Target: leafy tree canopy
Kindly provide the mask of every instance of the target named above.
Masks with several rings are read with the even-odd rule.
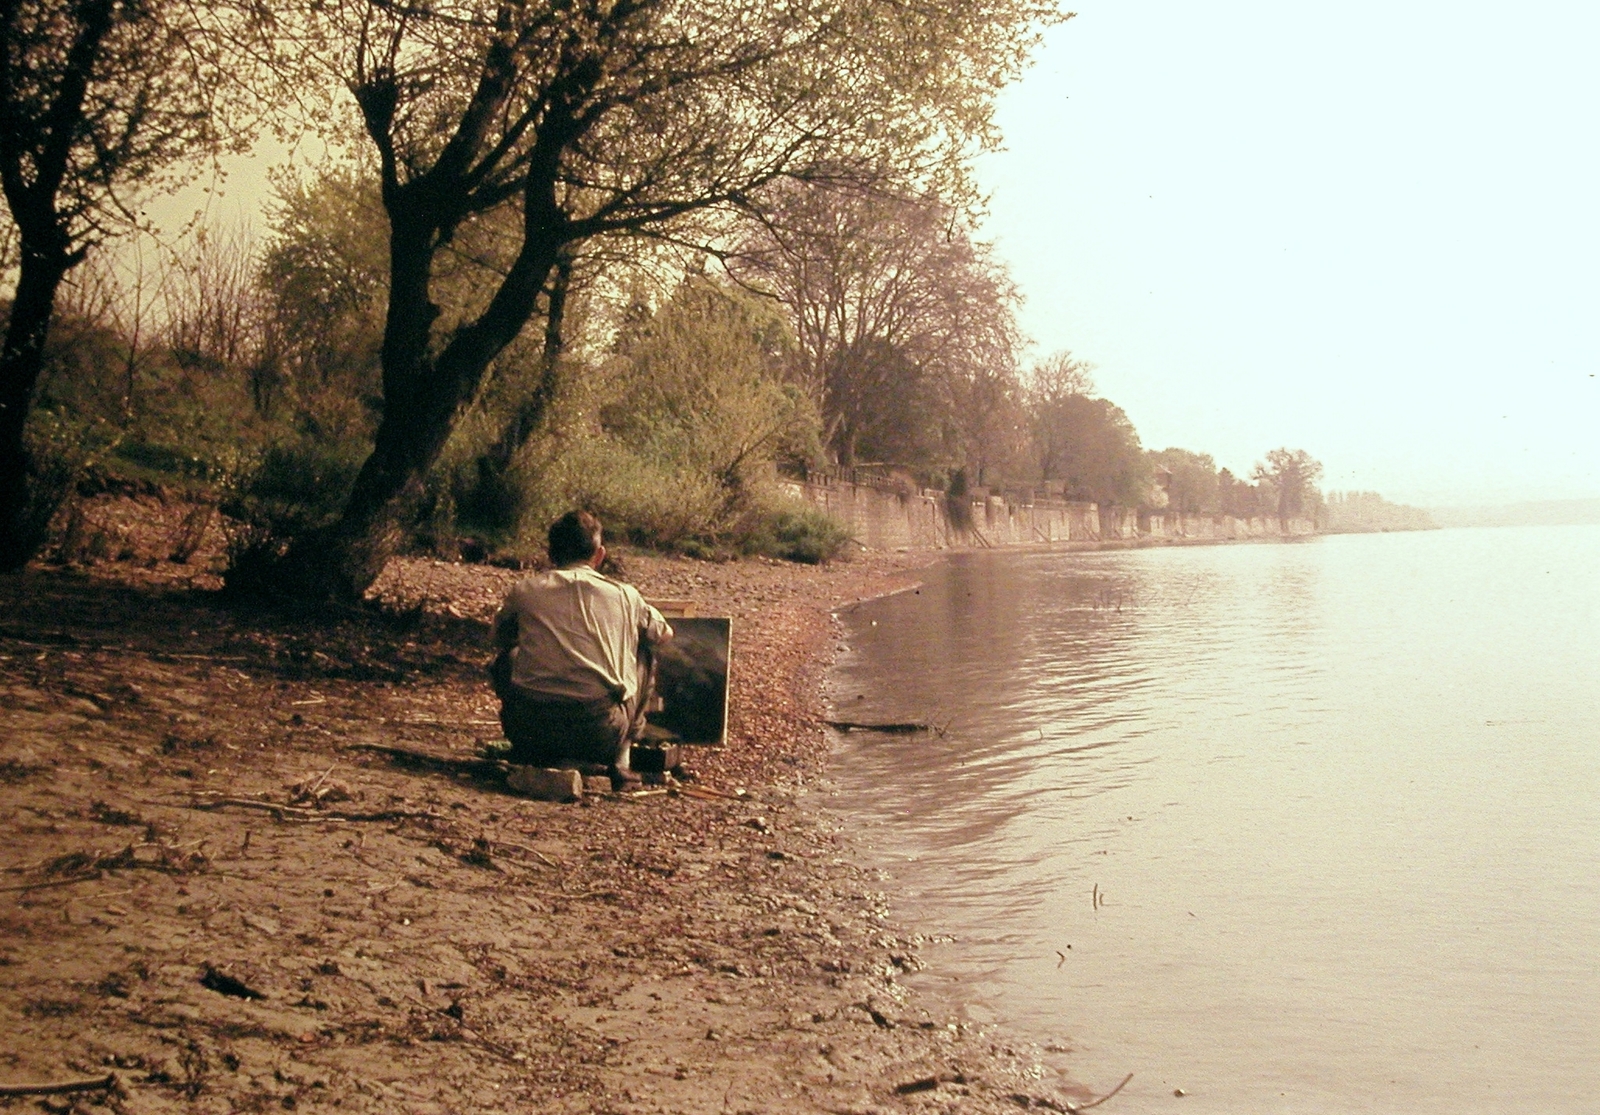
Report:
[[[611,234],[702,235],[723,215],[755,211],[763,189],[782,179],[822,180],[877,175],[943,185],[948,192],[969,197],[965,156],[994,141],[992,98],[1019,70],[1042,25],[1063,16],[1043,0],[936,0],[913,7],[885,0],[753,4],[732,0],[464,0],[419,6],[348,0],[314,0],[284,12],[281,26],[297,36],[309,86],[337,83],[351,90],[374,153],[390,228],[389,304],[383,346],[384,409],[374,448],[338,524],[291,551],[284,578],[295,592],[355,594],[370,584],[401,539],[403,513],[491,363],[535,313],[552,275],[577,244]],[[435,259],[476,217],[507,207],[519,214],[517,237],[481,301],[457,319],[441,318]],[[682,223],[699,215],[699,231]]]
[[[1169,508],[1180,513],[1214,514],[1220,510],[1220,501],[1217,466],[1210,454],[1201,454],[1178,448],[1168,448],[1151,453],[1151,462],[1168,473],[1166,491]]]
[[[1123,410],[1106,400],[1072,392],[1034,406],[1035,446],[1039,454],[1041,479],[1064,481],[1069,498],[1140,507],[1148,503],[1151,481],[1150,465],[1140,446],[1137,432]]]
[[[971,240],[955,207],[933,195],[910,196],[877,186],[794,183],[770,192],[766,215],[728,258],[729,269],[744,282],[774,294],[795,321],[801,349],[800,376],[824,418],[830,450],[846,468],[857,461],[887,462],[926,472],[1002,456],[994,444],[1006,424],[1001,417],[1015,396],[1015,361],[1020,339],[1014,316],[1019,296],[1004,269],[990,257],[988,246]]]
[[[1285,447],[1267,452],[1265,461],[1257,464],[1252,473],[1252,479],[1271,487],[1277,495],[1274,512],[1281,520],[1314,513],[1322,500],[1316,482],[1322,476],[1323,466],[1303,450],[1291,450]]]

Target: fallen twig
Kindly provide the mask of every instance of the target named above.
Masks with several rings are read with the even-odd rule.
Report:
[[[35,864],[5,869],[13,873],[41,872],[53,876],[67,876],[59,882],[75,882],[100,877],[100,872],[117,869],[137,869],[154,870],[172,874],[184,874],[205,869],[208,864],[206,857],[198,852],[181,854],[182,849],[204,841],[181,845],[170,845],[149,841],[127,845],[115,851],[86,850],[59,855]],[[54,884],[42,882],[4,888],[0,891],[26,890]],[[154,859],[140,859],[139,852],[154,849],[156,854]]]
[[[1071,1114],[1088,1110],[1105,1102],[1120,1092],[1133,1077],[1134,1073],[1129,1073],[1117,1086],[1104,1095],[1088,1103],[1081,1105],[1067,1105],[1066,1110]]]
[[[271,812],[279,820],[289,819],[306,821],[337,820],[356,822],[369,822],[411,819],[440,819],[440,815],[432,812],[408,810],[385,810],[366,812],[353,812],[304,809],[275,803],[236,798],[224,798],[211,801],[190,801],[189,808],[209,811],[229,807],[251,808]]]
[[[582,900],[595,898],[614,899],[621,897],[617,891],[609,889],[603,889],[574,893],[559,891],[551,891],[541,890],[535,892],[547,897],[574,900]]]
[[[0,1085],[0,1095],[5,1097],[37,1095],[51,1095],[107,1089],[114,1089],[118,1086],[115,1072],[101,1078],[49,1083],[5,1085]]]
[[[169,652],[156,650],[145,651],[150,658],[157,660],[174,660],[216,662],[247,662],[252,660],[249,656],[234,656]]]
[[[491,845],[497,848],[501,847],[514,849],[534,856],[546,866],[552,869],[556,869],[558,865],[536,849],[528,846],[496,838],[490,841]]]
[[[34,883],[0,887],[0,892],[19,892],[75,884],[82,881],[97,880],[103,877],[103,873],[99,871],[73,877]]]
[[[713,789],[702,785],[692,784],[682,784],[671,789],[682,795],[703,800],[730,801],[742,801],[747,799],[739,795]]]

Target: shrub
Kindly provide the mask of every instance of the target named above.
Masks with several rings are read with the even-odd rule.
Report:
[[[836,557],[850,540],[851,534],[840,522],[813,505],[784,498],[777,506],[760,509],[752,515],[750,525],[741,541],[741,548],[745,553],[758,554],[809,564],[818,564]]]
[[[76,486],[86,470],[117,444],[115,431],[106,423],[97,421],[70,421],[53,412],[36,410],[25,428],[25,443],[29,464],[27,504],[22,515],[19,537],[10,542],[22,553],[35,554],[48,547],[52,532],[56,533],[56,551],[62,550],[59,536],[73,520],[71,509],[75,502]]]
[[[295,442],[270,446],[252,467],[244,469],[231,485],[232,492],[220,508],[234,521],[228,532],[228,551],[224,582],[229,591],[248,593],[272,583],[271,570],[287,551],[292,538],[331,521],[344,505],[364,458],[366,447],[348,442],[327,443],[307,438]]]

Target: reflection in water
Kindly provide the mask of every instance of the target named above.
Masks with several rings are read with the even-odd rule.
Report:
[[[839,803],[892,874],[902,921],[911,929],[959,937],[927,954],[925,985],[1005,1019],[1039,1041],[1072,1045],[1065,1067],[1091,1086],[1138,1074],[1119,1102],[1190,1092],[1185,1111],[1457,1111],[1511,1100],[1543,1112],[1594,1111],[1600,1085],[1600,631],[1600,529],[1559,528],[1320,539],[1309,544],[1187,548],[1092,554],[959,554],[921,589],[849,612],[852,644],[831,679],[838,715],[855,720],[923,720],[948,725],[943,737],[847,737],[840,741]]]

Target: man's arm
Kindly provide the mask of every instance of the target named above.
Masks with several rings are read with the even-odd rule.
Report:
[[[496,618],[494,626],[494,644],[497,650],[506,651],[516,647],[519,636],[518,616],[514,610],[508,607],[503,607]]]
[[[646,602],[644,606],[644,615],[640,633],[640,645],[646,647],[657,647],[672,639],[674,634],[673,630],[659,610]]]
[[[503,607],[496,618],[494,626],[494,643],[497,653],[489,669],[491,684],[497,697],[504,701],[510,688],[513,669],[512,654],[519,639],[519,627],[517,613],[509,607]]]

